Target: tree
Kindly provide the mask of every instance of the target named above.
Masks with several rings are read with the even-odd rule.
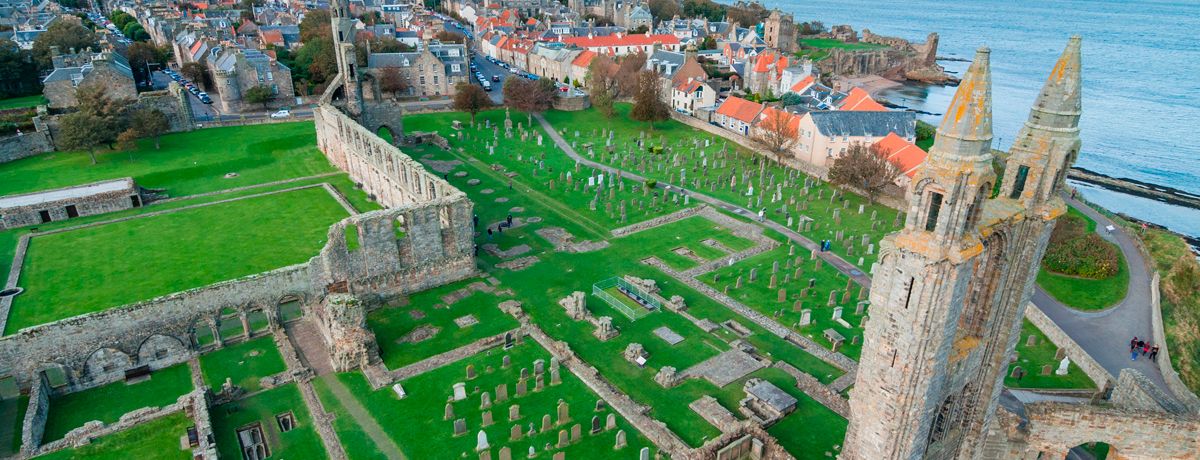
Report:
[[[861,143],[852,143],[844,154],[834,159],[829,171],[829,178],[832,183],[839,185],[857,188],[866,194],[871,203],[890,184],[894,182],[901,172],[897,166],[886,158],[888,153]]]
[[[125,112],[131,101],[124,99],[113,99],[108,96],[104,87],[98,84],[87,84],[79,87],[76,92],[77,105],[78,111],[64,116],[60,121],[60,134],[55,138],[59,148],[69,150],[87,150],[93,165],[97,162],[95,150],[101,146],[111,144],[116,141],[119,134],[125,127]]]
[[[146,108],[142,108],[133,112],[131,119],[131,128],[139,138],[145,138],[152,137],[154,140],[154,145],[156,150],[160,149],[160,140],[161,136],[169,131],[170,127],[169,121],[164,113],[158,109]]]
[[[83,111],[73,113],[63,116],[60,120],[59,132],[56,138],[56,143],[59,148],[65,150],[86,150],[90,157],[92,166],[97,163],[96,150],[101,146],[111,141],[107,133],[94,127],[103,125],[103,120],[99,117]],[[114,140],[117,133],[111,133]]]
[[[551,107],[557,91],[553,82],[547,79],[533,81],[520,78],[510,78],[505,81],[503,88],[504,103],[513,108],[526,113],[531,127],[533,114],[543,112]]]
[[[782,95],[780,99],[781,104],[785,107],[790,106],[798,105],[803,103],[802,97],[798,94],[789,91]]]
[[[305,13],[304,17],[299,26],[300,35],[302,43],[307,44],[310,40],[318,38],[327,38],[332,39],[331,15],[328,9],[311,9]]]
[[[614,105],[616,86],[616,82],[612,74],[615,65],[607,56],[596,56],[589,64],[587,75],[585,76],[586,86],[590,95],[592,105],[607,118],[611,118],[615,112]]]
[[[654,129],[654,122],[668,119],[670,115],[670,109],[667,104],[662,98],[662,86],[657,73],[651,70],[643,70],[637,74],[637,91],[634,97],[634,105],[630,113],[630,118],[639,121],[646,121],[650,126],[650,130]]]
[[[4,98],[35,93],[39,90],[40,86],[37,69],[33,62],[31,53],[22,49],[12,40],[0,39],[0,98]]]
[[[408,82],[397,67],[382,67],[377,74],[377,80],[379,85],[379,89],[384,92],[390,93],[395,97],[400,93],[406,91],[409,87]]]
[[[165,57],[161,49],[148,42],[135,42],[128,47],[125,54],[136,81],[151,83],[151,78],[148,68],[150,64],[161,64],[165,63]]]
[[[475,124],[476,114],[486,108],[490,107],[492,104],[490,97],[481,87],[465,82],[461,82],[456,85],[453,103],[453,109],[469,113],[471,117],[471,125]]]
[[[185,64],[181,67],[180,72],[187,79],[207,89],[211,89],[210,77],[208,73],[206,64],[203,62],[190,62]]]
[[[754,138],[762,144],[779,159],[794,146],[798,139],[799,117],[780,109],[768,108],[763,113],[755,130]]]
[[[465,42],[466,37],[462,34],[461,34],[447,30],[444,30],[437,33],[434,37],[444,43],[455,43],[460,44]]]
[[[702,50],[716,50],[717,46],[715,38],[711,36],[705,36],[701,43],[700,48]]]
[[[644,34],[648,32],[649,30],[649,26],[643,24],[629,31],[630,34]]]
[[[676,0],[650,0],[648,5],[652,17],[657,21],[669,20],[682,13],[679,4]]]
[[[50,47],[57,46],[60,52],[66,53],[72,50],[81,51],[90,48],[97,48],[96,35],[89,29],[72,21],[53,21],[46,31],[37,36],[32,47],[33,56],[40,69],[47,70],[52,69]]]
[[[617,83],[617,97],[631,97],[638,91],[638,75],[645,67],[648,56],[643,52],[624,56],[620,62],[615,76]]]
[[[242,98],[245,102],[255,104],[262,104],[263,108],[266,109],[268,103],[276,97],[269,86],[259,85],[247,89],[242,93]]]
[[[301,81],[306,80],[318,86],[322,86],[333,79],[337,74],[337,62],[332,38],[327,37],[320,37],[305,41],[302,47],[296,52],[293,70],[293,81]]]

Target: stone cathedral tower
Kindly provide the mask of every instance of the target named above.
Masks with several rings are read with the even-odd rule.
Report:
[[[361,115],[363,105],[362,88],[354,42],[355,38],[355,20],[349,11],[348,0],[333,0],[331,7],[331,24],[339,76],[342,78],[342,90],[346,103],[345,107],[348,113],[354,116]]]
[[[981,459],[979,446],[994,415],[1008,362],[1017,340],[1024,309],[1031,296],[1034,277],[1056,218],[1066,211],[1058,193],[1063,186],[1064,174],[1079,149],[1078,124],[1080,112],[1080,40],[1074,36],[1052,71],[1010,153],[999,193],[992,196],[997,177],[993,169],[989,49],[979,49],[944,117],[926,163],[910,187],[905,228],[881,241],[880,263],[875,268],[870,299],[872,307],[861,360],[850,402],[851,416],[842,459]]]

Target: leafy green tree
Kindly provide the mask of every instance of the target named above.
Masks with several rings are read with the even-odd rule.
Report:
[[[80,51],[90,48],[97,48],[96,35],[89,29],[72,21],[54,21],[47,29],[36,38],[32,47],[33,56],[39,68],[43,70],[49,70],[53,68],[51,60],[50,47],[57,46],[61,52],[67,53],[73,50]]]
[[[142,108],[133,112],[131,119],[131,129],[134,129],[138,137],[145,138],[153,137],[156,150],[160,149],[160,140],[161,136],[169,131],[170,125],[168,118],[163,112],[157,109],[147,108]]]
[[[296,53],[293,77],[295,81],[307,80],[313,84],[321,86],[332,80],[337,74],[337,62],[332,39],[327,37],[320,37],[306,41]]]
[[[803,101],[801,96],[793,92],[787,92],[781,96],[780,101],[784,107],[789,106],[798,105],[802,103]]]
[[[103,120],[95,115],[85,112],[76,112],[63,116],[60,120],[59,132],[56,138],[56,143],[59,148],[65,150],[84,150],[88,152],[93,166],[97,163],[96,150],[116,138],[117,132],[110,133],[97,128],[103,124]],[[111,133],[112,138],[108,138]]]
[[[0,98],[4,98],[23,95],[34,94],[40,90],[40,82],[37,69],[32,60],[32,54],[28,51],[20,49],[16,43],[7,39],[0,39]]]
[[[263,108],[266,109],[268,103],[273,100],[275,96],[270,88],[264,85],[259,85],[247,89],[242,93],[242,98],[245,102],[253,104],[262,104]]]

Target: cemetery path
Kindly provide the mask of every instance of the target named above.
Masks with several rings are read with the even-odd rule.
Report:
[[[1081,311],[1065,305],[1049,295],[1039,287],[1034,292],[1032,302],[1109,372],[1116,376],[1125,368],[1136,369],[1169,394],[1173,394],[1167,386],[1159,365],[1140,355],[1136,361],[1130,359],[1128,341],[1135,336],[1143,339],[1153,337],[1152,273],[1148,262],[1139,249],[1133,237],[1107,217],[1085,204],[1065,196],[1066,202],[1097,222],[1096,232],[1105,239],[1118,245],[1127,263],[1130,272],[1129,287],[1126,297],[1114,306],[1100,311]],[[1116,229],[1110,233],[1104,229],[1110,225]]]
[[[381,426],[362,404],[357,400],[337,378],[336,374],[331,373],[318,377],[324,382],[341,405],[373,442],[383,455],[392,460],[406,460],[407,458],[401,451],[398,445],[386,434]]]
[[[757,222],[782,234],[808,250],[816,252],[821,259],[832,265],[841,272],[850,276],[859,284],[869,290],[871,281],[869,276],[857,267],[832,253],[818,251],[818,243],[778,223],[768,220],[760,220],[755,212],[702,193],[685,189],[662,181],[657,181],[657,187],[667,192],[687,195],[715,207]],[[634,173],[590,160],[580,155],[554,128],[541,114],[533,115],[558,147],[564,151],[568,156],[582,164],[607,172],[614,173],[620,172],[622,176],[638,181],[645,181],[646,178]]]

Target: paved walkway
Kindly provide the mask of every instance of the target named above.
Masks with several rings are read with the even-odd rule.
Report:
[[[1073,309],[1064,305],[1037,288],[1032,299],[1035,305],[1057,324],[1090,355],[1115,376],[1124,368],[1136,368],[1167,393],[1171,394],[1157,365],[1144,358],[1131,362],[1127,342],[1133,337],[1152,337],[1150,287],[1151,279],[1147,263],[1132,238],[1120,228],[1111,235],[1103,230],[1107,225],[1116,225],[1108,218],[1086,205],[1073,199],[1065,198],[1067,202],[1097,222],[1097,231],[1106,239],[1118,244],[1130,268],[1130,285],[1126,298],[1115,306],[1102,311],[1086,312]],[[580,155],[554,128],[546,119],[539,114],[534,116],[554,142],[570,157],[587,166],[644,182],[645,177],[590,160]],[[757,221],[757,213],[710,196],[658,181],[658,186],[668,192],[685,194],[716,207]],[[818,252],[821,258],[869,289],[871,278],[852,264],[829,252]],[[817,243],[780,224],[767,220],[759,223],[780,233],[811,251],[817,250]]]
[[[1070,198],[1064,198],[1069,204],[1097,222],[1097,234],[1119,246],[1127,263],[1130,273],[1130,284],[1126,297],[1113,307],[1099,311],[1082,311],[1071,308],[1054,299],[1040,288],[1035,290],[1032,301],[1041,310],[1106,369],[1116,377],[1122,369],[1132,368],[1141,372],[1168,394],[1173,394],[1166,385],[1160,370],[1156,364],[1143,357],[1135,361],[1130,360],[1128,344],[1131,337],[1152,338],[1151,273],[1148,264],[1132,237],[1108,218],[1085,204]],[[1118,229],[1110,234],[1104,228],[1111,224]]]

